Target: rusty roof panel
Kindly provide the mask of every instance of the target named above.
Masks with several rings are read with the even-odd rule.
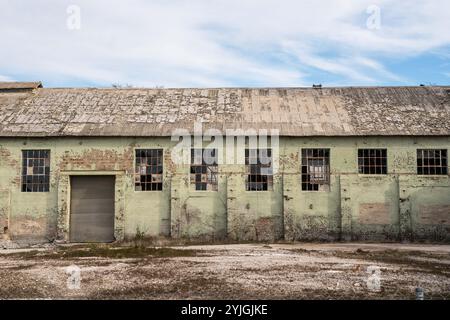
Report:
[[[278,129],[281,135],[292,136],[428,135],[450,135],[450,87],[388,87],[350,88],[305,88],[261,89],[95,89],[51,89],[37,88],[28,92],[0,92],[0,137],[27,136],[170,136],[174,129],[180,128],[193,129],[194,121],[203,121],[204,127],[220,129]]]

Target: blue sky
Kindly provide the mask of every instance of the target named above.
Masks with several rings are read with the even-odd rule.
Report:
[[[414,85],[423,84],[448,85],[450,81],[450,0],[409,1],[379,0],[325,0],[321,1],[277,0],[190,0],[124,1],[58,0],[0,0],[0,34],[2,41],[0,49],[0,81],[43,81],[45,87],[109,87],[113,84],[130,85],[140,87],[280,87],[311,86],[314,82],[327,86],[345,86]]]

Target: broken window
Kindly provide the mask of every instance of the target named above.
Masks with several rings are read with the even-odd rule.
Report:
[[[420,175],[448,175],[448,165],[447,150],[443,149],[417,149],[417,173]]]
[[[329,149],[302,149],[302,176],[301,174],[302,190],[305,191],[330,191],[330,153]]]
[[[163,149],[136,149],[135,152],[135,191],[161,191],[163,182]]]
[[[358,149],[358,162],[359,174],[387,174],[387,149]]]
[[[49,192],[50,163],[50,150],[22,150],[22,192]]]
[[[218,172],[218,168],[217,149],[191,149],[191,160],[190,177],[191,185],[195,185],[195,190],[199,191],[203,190],[212,191],[218,191],[218,182],[217,178]]]
[[[246,191],[264,191],[273,190],[273,177],[272,158],[272,154],[271,149],[246,149],[245,152],[246,176]]]

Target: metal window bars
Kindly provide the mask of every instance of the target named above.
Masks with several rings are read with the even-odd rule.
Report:
[[[246,149],[245,152],[246,178],[246,191],[269,191],[273,190],[273,179],[272,156],[272,149]]]
[[[330,153],[329,149],[302,149],[301,151],[302,155],[301,159],[302,163],[301,168],[301,183],[303,191],[330,191]]]
[[[163,187],[163,149],[135,149],[135,191],[162,191]]]
[[[387,174],[387,149],[358,149],[358,170],[359,174],[383,174],[383,175]]]
[[[417,175],[448,175],[448,164],[447,149],[417,149]]]
[[[218,166],[217,149],[191,149],[190,181],[191,185],[195,186],[195,190],[200,191],[218,191]]]
[[[50,150],[22,150],[22,175],[21,192],[49,192],[50,176]]]

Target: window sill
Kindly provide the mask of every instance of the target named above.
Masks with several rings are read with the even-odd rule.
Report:
[[[417,174],[417,177],[424,178],[437,178],[450,177],[450,175],[446,174],[436,175],[421,175]]]

